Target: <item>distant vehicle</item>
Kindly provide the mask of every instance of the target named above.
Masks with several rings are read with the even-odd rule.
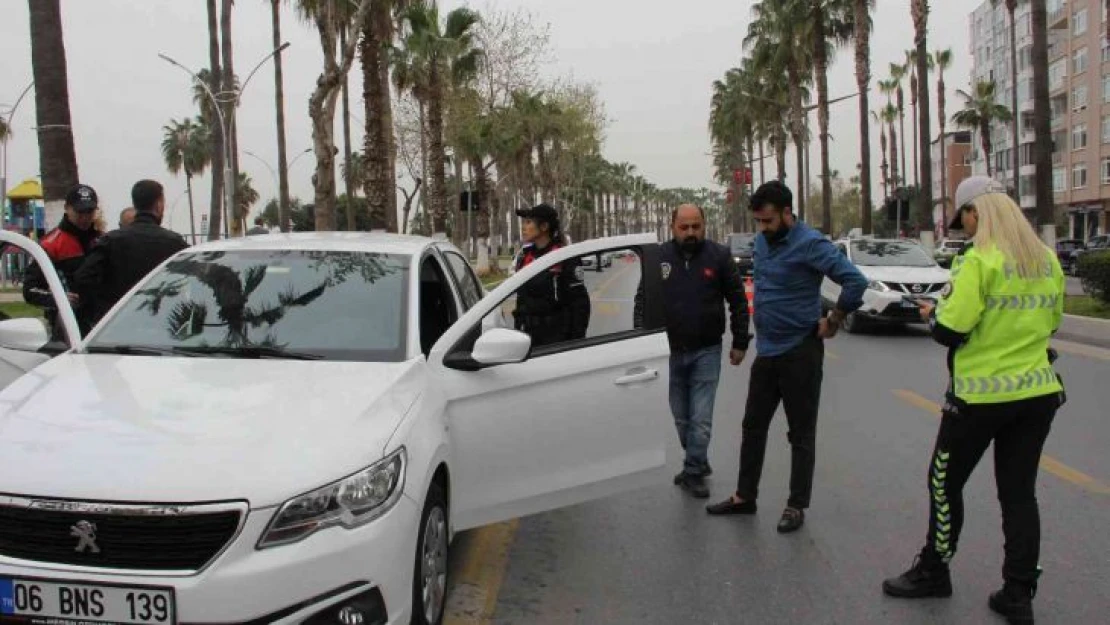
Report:
[[[940,266],[947,268],[951,266],[952,260],[966,247],[968,242],[963,239],[943,239],[937,245],[934,254],[934,258]]]
[[[864,304],[859,310],[848,315],[845,321],[845,329],[850,333],[858,333],[867,325],[873,323],[908,324],[921,322],[917,306],[905,299],[906,297],[937,300],[950,278],[950,272],[941,266],[917,243],[909,240],[861,238],[840,240],[834,243],[839,251],[850,259],[870,282],[864,296]],[[825,307],[832,307],[839,298],[842,287],[825,277],[821,287],[821,296]]]
[[[1078,270],[1080,260],[1084,255],[1092,253],[1110,250],[1110,235],[1105,234],[1092,237],[1087,241],[1084,248],[1077,250],[1072,253],[1072,264],[1073,270]]]
[[[741,275],[750,275],[753,270],[753,261],[755,240],[756,234],[752,233],[730,233],[727,238],[727,244],[730,249],[733,259],[740,271]]]
[[[1076,261],[1076,253],[1085,248],[1084,241],[1077,239],[1058,239],[1056,243],[1056,251],[1058,259],[1064,272],[1070,275],[1074,275],[1077,264]]]

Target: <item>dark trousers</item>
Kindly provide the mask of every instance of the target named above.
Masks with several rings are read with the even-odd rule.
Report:
[[[1031,583],[1036,581],[1040,542],[1040,521],[1035,489],[1040,456],[1059,403],[1056,394],[1000,404],[975,405],[949,401],[944,410],[928,475],[928,484],[931,500],[927,543],[946,563],[954,556],[963,521],[963,488],[986,449],[993,440],[997,492],[1002,512],[1005,541],[1003,575],[1009,581]]]
[[[788,437],[792,454],[789,506],[798,509],[806,509],[810,503],[815,462],[815,435],[823,373],[824,348],[823,339],[812,336],[806,338],[800,345],[781,355],[769,357],[758,356],[753,363],[743,425],[737,496],[747,501],[756,501],[764,462],[770,423],[781,401],[784,407],[788,424]]]

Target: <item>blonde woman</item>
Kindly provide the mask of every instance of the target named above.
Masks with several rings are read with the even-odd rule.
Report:
[[[971,177],[959,185],[956,195],[957,214],[951,228],[965,231],[971,243],[952,264],[952,279],[937,305],[922,300],[918,303],[935,339],[950,349],[947,358],[950,377],[942,419],[929,469],[930,515],[926,545],[909,571],[882,584],[885,594],[903,598],[948,597],[952,592],[948,565],[955,553],[963,519],[962,488],[990,443],[994,444],[995,473],[1005,536],[1004,587],[990,596],[989,606],[1012,623],[1033,623],[1032,601],[1039,576],[1040,522],[1035,490],[1039,460],[1055,414],[1064,401],[1062,381],[1052,368],[1053,353],[1048,345],[1062,318],[1065,278],[1055,254],[1044,244],[1002,186],[988,177]]]

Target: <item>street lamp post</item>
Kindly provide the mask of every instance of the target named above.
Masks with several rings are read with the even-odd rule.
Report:
[[[252,70],[244,83],[237,91],[213,93],[207,84],[195,73],[167,55],[159,53],[159,57],[189,74],[196,83],[202,87],[205,93],[212,102],[219,119],[224,148],[224,201],[225,205],[223,209],[224,233],[225,238],[230,238],[229,217],[229,211],[234,205],[234,187],[237,183],[232,177],[231,169],[232,159],[231,143],[230,139],[235,119],[235,112],[242,94],[250,80],[266,61],[290,46],[290,43],[286,42],[265,56]],[[233,106],[230,119],[226,119],[223,113],[219,96],[229,96],[233,96],[232,102]]]
[[[3,161],[3,166],[0,172],[0,210],[6,201],[8,170],[8,144],[12,130],[12,120],[23,99],[34,86],[34,82],[31,82],[22,92],[5,116],[1,118],[6,129],[6,133],[3,139],[2,151]]]

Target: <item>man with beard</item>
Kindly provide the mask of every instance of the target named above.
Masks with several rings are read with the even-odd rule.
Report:
[[[722,339],[725,329],[725,301],[729,305],[732,339],[729,352],[729,362],[737,367],[743,359],[750,340],[747,302],[742,281],[729,249],[705,238],[705,215],[700,207],[686,203],[674,210],[671,220],[673,240],[660,247],[661,272],[664,294],[667,335],[670,348],[670,372],[669,401],[680,442],[685,450],[683,470],[675,476],[674,483],[698,498],[710,496],[704,478],[711,473],[708,457],[715,399],[722,361]],[[636,317],[642,316],[642,289],[637,295]]]
[[[861,307],[868,280],[819,232],[796,220],[792,213],[792,192],[782,182],[772,181],[761,186],[751,197],[751,209],[761,235],[756,238],[754,261],[754,324],[756,329],[757,356],[753,363],[742,431],[738,488],[728,500],[706,507],[710,515],[754,514],[770,424],[780,402],[784,404],[792,456],[789,500],[777,528],[780,533],[796,532],[804,522],[804,510],[809,507],[815,463],[815,432],[823,372],[824,340],[834,337],[846,315]],[[838,301],[828,316],[823,318],[820,286],[825,276],[843,287]]]

